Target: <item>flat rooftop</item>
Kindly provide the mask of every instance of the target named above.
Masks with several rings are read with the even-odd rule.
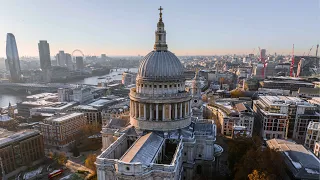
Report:
[[[283,155],[285,159],[285,162],[289,169],[296,178],[303,179],[318,179],[320,174],[320,161],[314,154],[309,151],[303,146],[294,142],[286,140],[278,139],[272,139],[267,141],[267,144],[269,148],[274,149],[279,151],[284,154]]]
[[[49,104],[49,106],[42,107],[32,108],[35,109],[40,109],[38,110],[45,109],[60,110],[62,110],[73,106],[78,103],[76,102],[54,102],[56,103]]]
[[[96,108],[102,107],[110,103],[116,102],[114,100],[104,99],[100,99],[98,100],[93,102],[87,105],[95,107],[98,107]]]
[[[64,114],[60,115],[57,117],[58,116],[53,116],[46,119],[44,120],[47,120],[55,122],[62,122],[67,120],[71,118],[73,118],[84,114],[79,112],[78,112],[74,112],[69,114]]]
[[[277,105],[277,106],[281,105],[285,106],[292,105],[300,105],[309,106],[313,106],[313,105],[306,101],[302,99],[297,97],[287,96],[273,96],[268,95],[264,96],[259,96],[259,100],[261,100],[268,104],[269,105]]]
[[[120,160],[127,163],[140,162],[144,164],[149,164],[153,162],[160,149],[163,144],[165,139],[153,132],[152,132],[142,136],[137,140],[135,142],[130,148],[122,157]]]
[[[36,99],[34,100],[41,99],[45,99],[56,98],[58,97],[57,93],[41,93],[39,94],[32,95],[25,97],[28,99]]]
[[[0,148],[1,148],[11,143],[22,140],[35,135],[39,134],[39,132],[38,131],[29,129],[17,132],[12,132],[5,129],[0,128]]]
[[[44,100],[39,100],[35,101],[24,101],[20,103],[17,103],[23,105],[38,106],[48,106],[53,104],[54,103]]]

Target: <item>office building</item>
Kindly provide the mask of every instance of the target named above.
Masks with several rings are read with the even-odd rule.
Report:
[[[83,57],[79,56],[77,56],[76,59],[76,70],[83,70],[84,68],[84,64]]]
[[[253,73],[254,77],[258,78],[259,79],[263,79],[264,77],[263,68],[264,70],[264,65],[261,63],[257,63],[259,64],[255,64],[253,67]]]
[[[245,100],[241,100],[236,98],[227,98],[225,99],[220,99],[213,103],[207,104],[206,109],[206,114],[207,114],[216,122],[218,131],[222,134],[226,136],[233,136],[233,133],[235,129],[239,129],[240,125],[242,130],[246,132],[246,136],[248,137],[252,137],[253,132],[254,120],[254,115],[249,103]]]
[[[44,142],[45,145],[50,146],[61,147],[65,147],[74,141],[81,131],[82,129],[86,124],[86,118],[83,113],[73,112],[71,113],[63,113],[44,119],[44,121],[40,123],[39,124],[39,128],[43,136]]]
[[[50,52],[49,43],[46,42],[48,41],[42,40],[41,41],[40,40],[38,44],[39,54],[40,62],[40,66],[42,70],[47,70],[51,68],[51,61]]]
[[[12,33],[8,33],[7,35],[6,48],[6,53],[7,59],[9,66],[11,81],[15,82],[19,82],[21,78],[21,72],[19,56],[17,46],[15,37]]]
[[[320,152],[319,154],[320,150],[320,142],[319,144],[320,141],[316,142],[315,143],[313,152],[320,160]]]
[[[66,55],[64,51],[59,51],[59,52],[56,56],[58,66],[65,67],[67,66],[66,62],[67,60],[66,59]]]
[[[135,80],[136,80],[137,73],[135,73],[126,71],[122,73],[122,83],[125,87],[126,86],[130,85],[135,84]]]
[[[59,88],[58,91],[58,100],[61,102],[68,102],[73,101],[77,102],[81,104],[89,102],[93,100],[94,98],[90,88],[88,87],[79,86],[75,88]]]
[[[296,117],[295,122],[294,128],[293,135],[292,139],[296,141],[297,143],[304,144],[307,132],[307,130],[309,122],[320,122],[320,114],[316,112],[315,107],[313,108],[308,108],[307,110],[306,108],[304,113],[300,114],[297,113]]]
[[[276,69],[277,63],[273,62],[268,62],[267,64],[266,62],[265,73],[265,77],[271,76],[275,76],[276,74],[275,67]]]
[[[306,87],[300,87],[297,93],[297,96],[304,98],[307,98],[320,97],[320,88],[314,88],[308,87],[310,88]]]
[[[39,131],[33,130],[26,130],[17,132],[13,132],[5,130],[0,128],[0,155],[2,162],[5,177],[2,177],[2,179],[8,179],[18,174],[22,171],[27,170],[27,167],[41,163],[45,157],[44,148],[43,138]]]
[[[312,151],[314,149],[315,145],[316,142],[320,142],[320,122],[309,122],[309,124],[307,128],[307,130],[304,146],[311,150]]]
[[[304,87],[310,88],[314,88],[314,84],[313,84],[309,82],[304,79],[300,78],[288,77],[268,77],[268,79],[264,79],[266,80],[260,82],[260,86],[263,88],[272,89],[277,89],[290,90],[291,94],[294,96],[296,95],[299,89],[299,88]]]
[[[258,122],[262,129],[261,133],[262,137],[267,139],[276,138],[286,139],[287,138],[293,138],[299,140],[304,139],[300,137],[303,135],[305,127],[305,123],[308,123],[310,117],[306,117],[306,115],[312,115],[316,111],[316,107],[306,101],[296,97],[282,96],[259,96],[259,100],[254,100],[253,110],[257,113],[258,117],[262,120]]]
[[[66,56],[66,66],[67,66],[69,70],[73,70],[73,63],[72,59],[71,54],[67,53],[65,54]]]

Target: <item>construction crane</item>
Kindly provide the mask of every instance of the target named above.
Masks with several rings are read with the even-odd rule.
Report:
[[[293,43],[292,53],[292,57],[290,69],[290,77],[293,77],[293,73],[294,59],[294,45]]]
[[[314,46],[312,46],[309,51],[308,55],[309,57],[310,53],[312,50]]]

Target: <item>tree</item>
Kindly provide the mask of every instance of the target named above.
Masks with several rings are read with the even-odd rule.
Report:
[[[237,98],[245,96],[244,95],[244,91],[240,89],[235,89],[231,91],[230,94],[232,98]]]
[[[243,138],[239,138],[237,139],[233,139],[228,142],[228,162],[229,168],[232,172],[233,171],[235,166],[247,152],[249,149],[253,147],[253,142],[252,140],[248,138],[248,139]]]
[[[67,158],[65,153],[61,152],[59,154],[58,152],[56,159],[57,163],[61,165],[65,165],[66,161],[67,163]]]
[[[83,135],[85,136],[89,136],[100,133],[101,129],[102,129],[101,125],[92,124],[89,124],[85,125],[82,129]]]
[[[264,172],[260,172],[256,170],[255,170],[250,174],[248,176],[249,180],[267,180],[267,177]]]
[[[74,174],[73,173],[69,179],[70,180],[82,180],[85,178],[82,178],[79,174],[75,173]]]
[[[86,167],[94,171],[95,173],[96,171],[96,165],[94,164],[96,160],[96,157],[98,157],[94,154],[89,154],[86,159],[85,162],[85,167]]]
[[[50,151],[48,154],[48,156],[50,159],[54,159],[54,153]]]
[[[248,178],[251,173],[251,177],[255,177],[259,175],[264,175],[269,180],[277,179],[277,177],[281,177],[283,175],[284,171],[283,165],[284,163],[282,158],[280,152],[277,152],[271,149],[253,148],[249,150],[239,163],[237,163],[234,169],[235,173],[235,178],[233,179],[244,179]],[[254,170],[258,171],[258,175],[255,171]]]

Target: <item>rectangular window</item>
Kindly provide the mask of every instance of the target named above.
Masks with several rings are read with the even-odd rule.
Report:
[[[164,85],[164,88],[167,88],[167,85]]]

